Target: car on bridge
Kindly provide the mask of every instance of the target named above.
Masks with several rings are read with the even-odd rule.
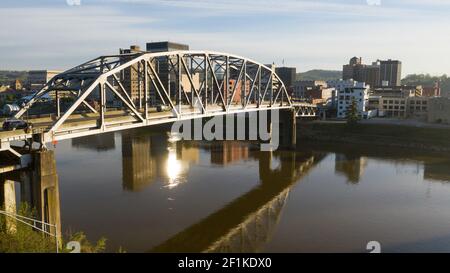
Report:
[[[163,105],[157,105],[156,108],[157,112],[163,112],[169,110],[169,108],[167,106]]]
[[[31,131],[32,127],[32,124],[26,121],[18,119],[8,119],[3,122],[3,127],[2,125],[3,130],[8,131],[12,131],[18,129],[24,129],[27,131]]]

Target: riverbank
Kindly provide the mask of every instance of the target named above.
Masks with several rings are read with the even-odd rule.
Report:
[[[298,141],[333,143],[342,143],[366,145],[385,147],[390,147],[409,148],[437,152],[450,152],[450,128],[424,128],[413,126],[393,124],[358,124],[351,127],[344,123],[324,122],[314,121],[312,122],[299,122],[297,125],[297,137]]]

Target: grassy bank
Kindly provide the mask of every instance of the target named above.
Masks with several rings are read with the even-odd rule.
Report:
[[[54,237],[46,235],[42,232],[35,229],[31,226],[10,217],[0,214],[0,253],[56,253],[56,242]],[[80,242],[80,253],[95,253],[104,252],[106,245],[106,239],[102,238],[96,242],[91,243],[83,232],[79,232],[72,234],[67,234],[66,239],[61,237],[59,252],[69,252],[70,250],[65,247],[65,243],[72,241]],[[37,219],[37,215],[36,210],[31,208],[27,203],[22,203],[17,213],[19,215],[30,218]],[[1,206],[0,210],[5,210]]]
[[[297,136],[299,140],[304,140],[316,142],[345,143],[349,143],[373,145],[381,146],[410,148],[428,150],[442,152],[450,152],[450,129],[436,128],[423,128],[407,126],[372,124],[357,124],[353,126],[349,126],[344,123],[329,123],[311,122],[309,123],[298,123],[297,128]]]

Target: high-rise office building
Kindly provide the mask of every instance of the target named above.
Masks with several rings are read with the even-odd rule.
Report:
[[[364,82],[370,86],[371,88],[376,87],[380,85],[380,64],[377,60],[377,62],[372,63],[372,65],[366,65],[364,69]]]
[[[390,60],[380,61],[380,82],[382,86],[400,86],[401,84],[401,76],[402,64],[400,61],[396,60]]]
[[[348,62],[350,63],[343,66],[343,80],[348,80],[352,79],[359,82],[364,82],[372,87],[387,86],[391,87],[394,86],[401,86],[401,71],[402,65],[400,61],[395,60],[379,61],[372,63],[372,65],[364,65],[361,58],[354,57]]]
[[[177,85],[175,81],[176,78],[175,75],[169,75],[169,63],[167,57],[160,57],[155,65],[158,75],[165,88],[167,92],[171,95],[171,90],[175,90]],[[189,46],[184,44],[177,43],[166,41],[162,42],[151,42],[146,44],[146,49],[148,52],[155,53],[173,51],[178,51],[189,50]],[[155,92],[150,92],[150,100],[152,104],[156,104],[160,103],[160,99],[157,95],[156,97]]]
[[[291,89],[292,88],[294,83],[296,80],[296,68],[294,67],[276,67],[275,70],[276,73],[280,78],[283,82],[285,86],[287,89]]]
[[[378,86],[380,83],[379,75],[380,73],[380,67],[378,63],[374,63],[371,65],[366,65],[362,63],[362,58],[354,57],[348,62],[350,63],[343,66],[343,80],[353,80],[359,82],[364,82],[372,87]]]
[[[359,72],[363,69],[362,58],[360,57],[354,57],[350,59],[349,64],[344,65],[343,68],[343,77],[342,75],[343,80],[350,80],[352,79],[356,81],[363,82],[365,81],[361,78],[361,73]]]
[[[177,43],[166,41],[162,42],[151,42],[146,44],[146,50],[149,52],[154,52],[152,53],[161,52],[174,51],[185,50],[189,50],[189,46],[184,44]]]
[[[124,87],[129,94],[134,103],[137,105],[142,92],[139,89],[139,83],[138,64],[135,64],[123,70],[120,75],[120,79]],[[128,54],[137,53],[141,52],[139,45],[133,45],[128,49],[119,49],[121,55]],[[126,55],[121,58],[121,62],[124,63],[132,59],[131,56]]]

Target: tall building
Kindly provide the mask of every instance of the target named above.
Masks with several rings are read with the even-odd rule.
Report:
[[[146,46],[146,50],[149,52],[157,53],[158,52],[177,51],[184,50],[189,50],[189,46],[184,44],[165,41],[163,42],[155,42],[147,43]]]
[[[343,68],[343,80],[353,80],[361,82],[365,82],[365,80],[363,74],[364,65],[363,65],[361,57],[354,57],[350,59],[349,64],[344,65]]]
[[[53,78],[53,77],[62,72],[63,71],[49,70],[30,70],[28,74],[28,88],[32,91],[38,91],[43,88],[45,84]]]
[[[131,98],[137,106],[140,96],[143,96],[142,91],[139,90],[139,81],[138,64],[135,64],[123,70],[120,75],[120,79],[126,91],[128,91]],[[139,45],[131,45],[129,49],[119,49],[120,55],[128,54],[137,53],[141,52]],[[124,63],[130,60],[133,57],[126,56],[121,57],[121,62]]]
[[[381,84],[380,79],[380,64],[377,60],[377,62],[373,62],[372,65],[366,65],[364,69],[364,82],[372,87],[376,87],[380,85]]]
[[[380,67],[378,62],[375,62],[371,65],[367,65],[363,64],[361,57],[357,58],[358,57],[354,57],[350,59],[349,64],[343,65],[343,80],[353,80],[359,82],[364,82],[372,87],[378,86],[380,83]]]
[[[175,75],[169,75],[169,63],[166,57],[158,58],[158,63],[156,64],[156,68],[158,75],[161,80],[163,84],[165,89],[171,94],[171,90],[175,90],[177,85],[175,81],[176,78]],[[152,42],[146,44],[146,50],[149,52],[156,53],[163,52],[178,51],[189,50],[189,46],[184,44],[171,42],[167,41],[161,42]],[[156,104],[160,103],[160,97],[156,96],[156,92],[150,92],[150,100],[152,104]],[[169,84],[169,78],[174,80],[170,80]]]
[[[296,68],[294,67],[276,67],[275,70],[276,73],[280,78],[283,82],[286,88],[289,89],[293,88],[294,83],[296,80]]]
[[[380,61],[380,80],[381,86],[400,86],[401,84],[401,78],[402,64],[401,62],[397,60],[393,60],[389,59],[390,60]]]
[[[401,75],[402,63],[397,60],[391,60],[377,61],[372,63],[372,65],[366,65],[362,63],[362,58],[353,57],[349,62],[350,63],[343,66],[343,80],[348,80],[352,79],[359,82],[364,82],[372,87],[387,86],[401,86]]]

